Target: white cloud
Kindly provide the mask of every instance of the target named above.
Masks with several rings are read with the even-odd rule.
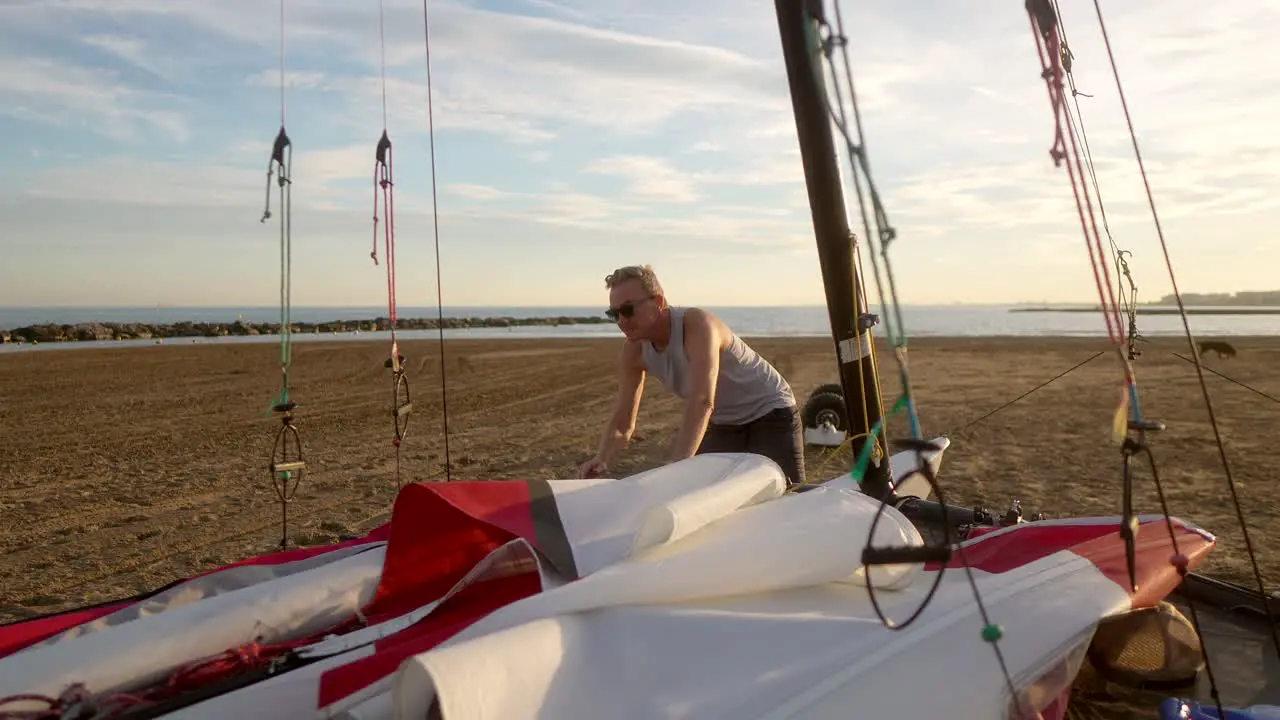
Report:
[[[635,200],[665,203],[689,203],[700,199],[690,179],[662,158],[630,155],[616,155],[600,158],[583,168],[584,172],[620,176],[627,181],[626,195]]]
[[[102,202],[126,205],[158,205],[196,207],[211,206],[245,206],[247,215],[252,215],[255,204],[261,208],[265,186],[265,158],[260,172],[229,166],[190,167],[177,164],[131,157],[114,156],[67,166],[51,168],[34,174],[27,183],[26,194],[37,198]],[[275,201],[273,185],[273,206]]]
[[[249,215],[263,206],[267,189],[266,169],[271,144],[255,142],[241,145],[229,152],[225,162],[198,165],[117,155],[51,167],[32,174],[21,184],[25,195],[37,198],[117,203],[123,205],[160,205],[178,207],[244,207]],[[373,201],[373,145],[326,148],[297,152],[292,159],[294,178],[292,204],[297,211],[365,207]],[[279,189],[273,179],[270,189],[273,214],[279,211]],[[418,211],[422,203],[397,201],[397,212]],[[358,191],[343,186],[353,181],[361,187]]]
[[[162,62],[157,62],[155,57],[150,53],[144,41],[138,38],[104,33],[88,35],[80,39],[84,44],[115,56],[138,68],[161,78],[172,79],[172,68],[167,66]]]
[[[784,207],[713,205],[695,208],[680,216],[664,216],[631,195],[622,200],[558,188],[536,193],[517,193],[486,186],[452,185],[446,187],[448,194],[465,202],[451,202],[441,207],[442,217],[503,218],[521,223],[567,227],[615,236],[619,233],[649,238],[664,237],[683,242],[705,243],[719,248],[730,247],[742,252],[756,246],[786,253],[797,247],[809,248],[813,241],[805,232],[805,220]]]
[[[541,17],[490,12],[454,2],[431,3],[435,119],[441,156],[442,218],[488,217],[603,236],[621,232],[765,249],[811,251],[808,205],[771,3],[662,0],[524,0],[518,9]],[[921,5],[874,1],[843,6],[873,173],[902,239],[898,257],[946,258],[951,278],[924,287],[939,294],[967,292],[953,274],[998,255],[1002,262],[1037,261],[1039,252],[1087,263],[1065,169],[1051,163],[1052,120],[1023,8],[983,14],[935,0]],[[200,121],[198,92],[250,94],[270,104],[278,81],[276,7],[246,0],[31,0],[7,5],[10,29],[40,26],[46,35],[74,19],[74,37],[140,68],[169,71],[175,87],[194,87],[190,100],[158,96],[124,84],[121,76],[56,60],[0,59],[0,113],[137,140],[156,130],[171,138],[199,138],[204,149],[234,151],[212,163],[132,163],[121,157],[73,170],[54,166],[26,182],[34,194],[180,204],[261,204],[268,141]],[[1157,9],[1116,4],[1108,25],[1165,229],[1186,257],[1218,240],[1210,222],[1233,226],[1239,242],[1263,247],[1249,266],[1280,262],[1262,239],[1280,217],[1280,157],[1270,136],[1280,106],[1280,66],[1270,60],[1268,33],[1280,12],[1260,0],[1230,0],[1213,8],[1188,0],[1171,0]],[[300,0],[287,6],[288,102],[303,128],[296,167],[308,180],[295,197],[305,206],[363,208],[368,202],[374,135],[358,143],[381,120],[377,9]],[[1091,5],[1085,3],[1066,18],[1080,89],[1096,97],[1080,99],[1109,217],[1122,245],[1153,257],[1149,212]],[[387,1],[389,130],[396,141],[427,129],[421,5],[417,0]],[[1239,264],[1220,254],[1198,262],[1182,285],[1206,287],[1233,277]],[[199,37],[179,66],[168,33],[143,31],[150,21]],[[429,208],[419,192],[396,206],[419,214]],[[1086,299],[1093,288],[1074,275],[1051,287],[1076,287]],[[614,195],[602,171],[616,175],[626,190]],[[317,132],[340,128],[317,143]]]
[[[299,151],[294,158],[295,167],[304,168],[309,183],[325,185],[344,180],[356,180],[367,181],[372,188],[376,144],[372,141],[368,143],[332,148]]]
[[[510,197],[510,193],[485,185],[462,183],[452,183],[444,186],[443,191],[464,199],[485,201],[498,200]]]
[[[428,116],[426,84],[389,77],[385,80],[388,111],[388,130],[394,133],[402,128],[425,133],[431,126],[428,120],[434,120],[435,131],[460,130],[488,133],[516,143],[539,143],[556,138],[555,133],[535,122],[452,95],[448,89],[435,88],[433,118]],[[289,71],[285,73],[286,102],[293,102],[291,93],[302,90],[318,91],[328,94],[343,105],[339,120],[350,125],[366,126],[373,117],[380,118],[383,84],[381,77],[369,75],[341,75],[333,76],[318,72]],[[246,84],[255,87],[280,88],[279,70],[263,70],[246,77]]]
[[[606,221],[611,219],[615,213],[629,208],[607,198],[580,193],[557,193],[538,196],[539,205],[526,217],[548,223],[590,227],[593,221]]]
[[[298,89],[306,90],[331,89],[330,80],[325,73],[314,71],[308,71],[288,70],[282,75],[278,69],[269,69],[253,73],[245,78],[245,83],[251,86],[278,89],[282,83],[287,90]]]
[[[121,83],[115,73],[79,67],[46,59],[0,57],[0,114],[40,123],[75,127],[122,140],[139,140],[150,131],[159,131],[179,141],[187,139],[189,133],[183,114],[171,108],[154,107],[162,99],[157,95],[141,92]],[[162,98],[172,105],[176,98]]]
[[[588,13],[582,10],[573,8],[569,5],[553,2],[549,0],[522,0],[523,3],[534,9],[546,11],[572,21],[586,21],[590,19]]]
[[[584,126],[599,131],[633,134],[655,131],[679,115],[726,108],[766,109],[777,105],[778,90],[785,90],[780,67],[706,44],[681,43],[548,19],[489,12],[452,4],[433,5],[432,55],[438,127],[487,131],[525,142],[548,141],[565,126]],[[388,32],[389,95],[397,99],[392,114],[424,128],[425,77],[422,33],[416,23],[421,9],[411,6],[399,8],[397,32]],[[348,92],[364,89],[353,101],[362,107],[380,92],[377,82],[346,74],[333,83]],[[370,71],[377,71],[379,58],[376,40],[352,41],[351,52]],[[348,18],[330,14],[309,18],[313,28],[333,29]]]
[[[486,11],[456,3],[432,3],[432,54],[442,124],[458,115],[457,125],[524,135],[527,140],[546,139],[549,124],[571,123],[635,133],[653,130],[680,113],[706,108],[762,108],[776,104],[777,91],[785,89],[780,66],[707,44],[675,41],[592,27],[563,20]],[[377,13],[315,1],[292,3],[286,8],[286,61],[290,73],[309,74],[321,58],[346,92],[364,91],[356,101],[363,103],[371,92],[367,76],[379,68]],[[193,0],[121,0],[117,4],[93,0],[64,0],[34,10],[46,14],[94,11],[129,16],[179,18],[229,39],[252,42],[262,47],[263,78],[276,83],[275,49],[278,29],[274,9],[249,0],[232,0],[214,5]],[[410,72],[415,81],[402,89],[417,103],[424,97],[422,5],[414,2],[388,2],[386,8],[387,65],[392,73]],[[360,61],[366,72],[332,72],[336,52]],[[584,13],[567,7],[561,16],[576,19]]]

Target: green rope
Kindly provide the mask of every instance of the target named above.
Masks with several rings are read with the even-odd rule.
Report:
[[[279,394],[268,410],[268,416],[276,406],[287,404],[289,400],[289,372],[291,365],[291,194],[291,179],[288,175],[288,167],[281,164],[279,180],[285,208],[280,225],[280,249],[281,253],[280,318],[280,363],[282,375],[282,386]]]
[[[289,372],[291,364],[291,262],[292,255],[291,242],[291,169],[292,145],[282,124],[276,139],[271,159],[268,164],[267,207],[263,216],[263,223],[270,217],[270,180],[272,173],[276,172],[284,212],[280,220],[280,250],[281,266],[280,289],[280,360],[282,386],[280,392],[267,409],[266,416],[270,415],[276,407],[289,403]]]
[[[923,435],[913,395],[907,355],[907,335],[892,264],[887,250],[897,235],[890,222],[872,177],[864,141],[862,124],[854,87],[853,76],[839,3],[834,3],[836,27],[832,28],[825,19],[809,15],[807,37],[820,91],[831,119],[844,139],[852,171],[852,181],[857,199],[865,238],[869,245],[875,283],[881,307],[885,312],[886,335],[893,347],[901,384],[901,393],[891,409],[871,429],[851,473],[854,480],[861,485],[887,418],[903,411],[907,413],[911,437],[923,441]],[[964,565],[978,610],[983,620],[982,638],[991,643],[1019,715],[1023,714],[1021,697],[1016,690],[998,642],[1001,635],[1000,628],[991,622],[984,607],[981,594],[966,561]],[[836,49],[840,51],[852,111],[846,114],[837,68],[831,56]],[[835,96],[833,104],[824,69],[828,64],[831,70]],[[884,260],[883,276],[876,251]],[[863,175],[866,183],[865,195],[862,185]],[[824,28],[829,36],[822,38]]]
[[[882,416],[871,429],[856,460],[854,467],[851,471],[851,476],[859,485],[863,482],[874,450],[877,445],[877,439],[883,430],[885,420]],[[904,394],[899,396],[887,414],[890,417],[908,408],[909,404],[908,396]]]
[[[281,224],[281,338],[280,359],[282,374],[282,385],[278,404],[289,403],[289,371],[291,363],[291,179],[283,173],[280,178],[285,204],[285,209]],[[282,167],[282,173],[288,171]],[[290,185],[286,192],[285,185]]]
[[[823,22],[812,18],[806,25],[806,35],[813,64],[816,83],[831,120],[836,126],[844,142],[852,172],[852,181],[860,212],[864,236],[869,244],[873,275],[881,308],[885,310],[886,335],[893,348],[904,396],[897,402],[907,409],[910,435],[921,440],[923,435],[916,407],[907,360],[908,337],[897,292],[895,275],[888,254],[888,246],[897,236],[896,230],[892,227],[872,177],[864,143],[855,141],[850,126],[851,119],[858,136],[862,140],[862,124],[854,89],[843,29],[824,38],[820,28],[832,29]],[[846,114],[843,95],[840,91],[839,74],[831,55],[838,47],[842,51],[852,113]],[[833,102],[825,71],[830,66],[835,97]],[[877,256],[877,250],[884,260],[883,274]],[[838,2],[835,11],[839,19]],[[867,182],[864,194],[863,178]],[[871,216],[875,226],[873,233]]]

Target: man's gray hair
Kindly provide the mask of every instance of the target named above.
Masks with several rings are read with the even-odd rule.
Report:
[[[617,285],[628,280],[638,280],[647,294],[652,295],[663,294],[663,289],[651,265],[636,265],[621,267],[606,276],[605,285],[607,289],[611,289]]]

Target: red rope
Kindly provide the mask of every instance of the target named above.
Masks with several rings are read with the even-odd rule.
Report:
[[[1034,3],[1028,3],[1028,13],[1041,62],[1042,72],[1054,117],[1055,138],[1050,153],[1057,167],[1065,159],[1080,223],[1085,239],[1109,337],[1115,347],[1121,347],[1124,341],[1122,315],[1111,279],[1108,265],[1104,260],[1106,251],[1087,186],[1082,187],[1085,172],[1071,115],[1066,111],[1062,59],[1062,47],[1055,16],[1047,4],[1042,15],[1049,27],[1043,27],[1033,7]],[[1066,149],[1068,137],[1070,141],[1070,150]]]
[[[388,304],[392,335],[392,355],[398,357],[398,351],[396,337],[398,318],[396,299],[397,295],[395,262],[394,192],[392,151],[388,145],[385,176],[382,182],[386,222],[384,226],[384,238],[387,258]],[[398,368],[398,358],[395,362]]]
[[[381,163],[380,159],[375,161],[373,172],[373,186],[374,190],[373,199],[373,227],[372,250],[370,255],[375,265],[378,264],[377,254],[378,242],[378,224],[379,220],[378,209],[378,192],[380,176]]]
[[[1194,340],[1178,285],[1141,153],[1113,51],[1099,2],[1094,0],[1094,5],[1120,102],[1126,121],[1136,160],[1142,177],[1144,188],[1176,301],[1178,305],[1189,349],[1195,354]],[[1258,563],[1249,531],[1228,460],[1201,364],[1198,360],[1198,355],[1193,354],[1196,371],[1225,477],[1259,594],[1263,598],[1269,597]],[[1280,633],[1276,631],[1277,623],[1269,601],[1264,600],[1263,604],[1271,634],[1273,646],[1280,656]],[[1216,686],[1210,688],[1219,714],[1224,715]]]

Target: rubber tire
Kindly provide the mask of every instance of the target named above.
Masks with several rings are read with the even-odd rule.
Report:
[[[810,393],[810,398],[819,394],[828,393],[833,393],[843,397],[843,388],[840,382],[836,382],[834,383],[827,383],[819,386]]]
[[[820,426],[818,416],[826,412],[834,411],[836,415],[835,430],[842,432],[847,432],[846,409],[843,396],[832,391],[812,394],[803,408],[802,417],[804,428],[816,428]]]

